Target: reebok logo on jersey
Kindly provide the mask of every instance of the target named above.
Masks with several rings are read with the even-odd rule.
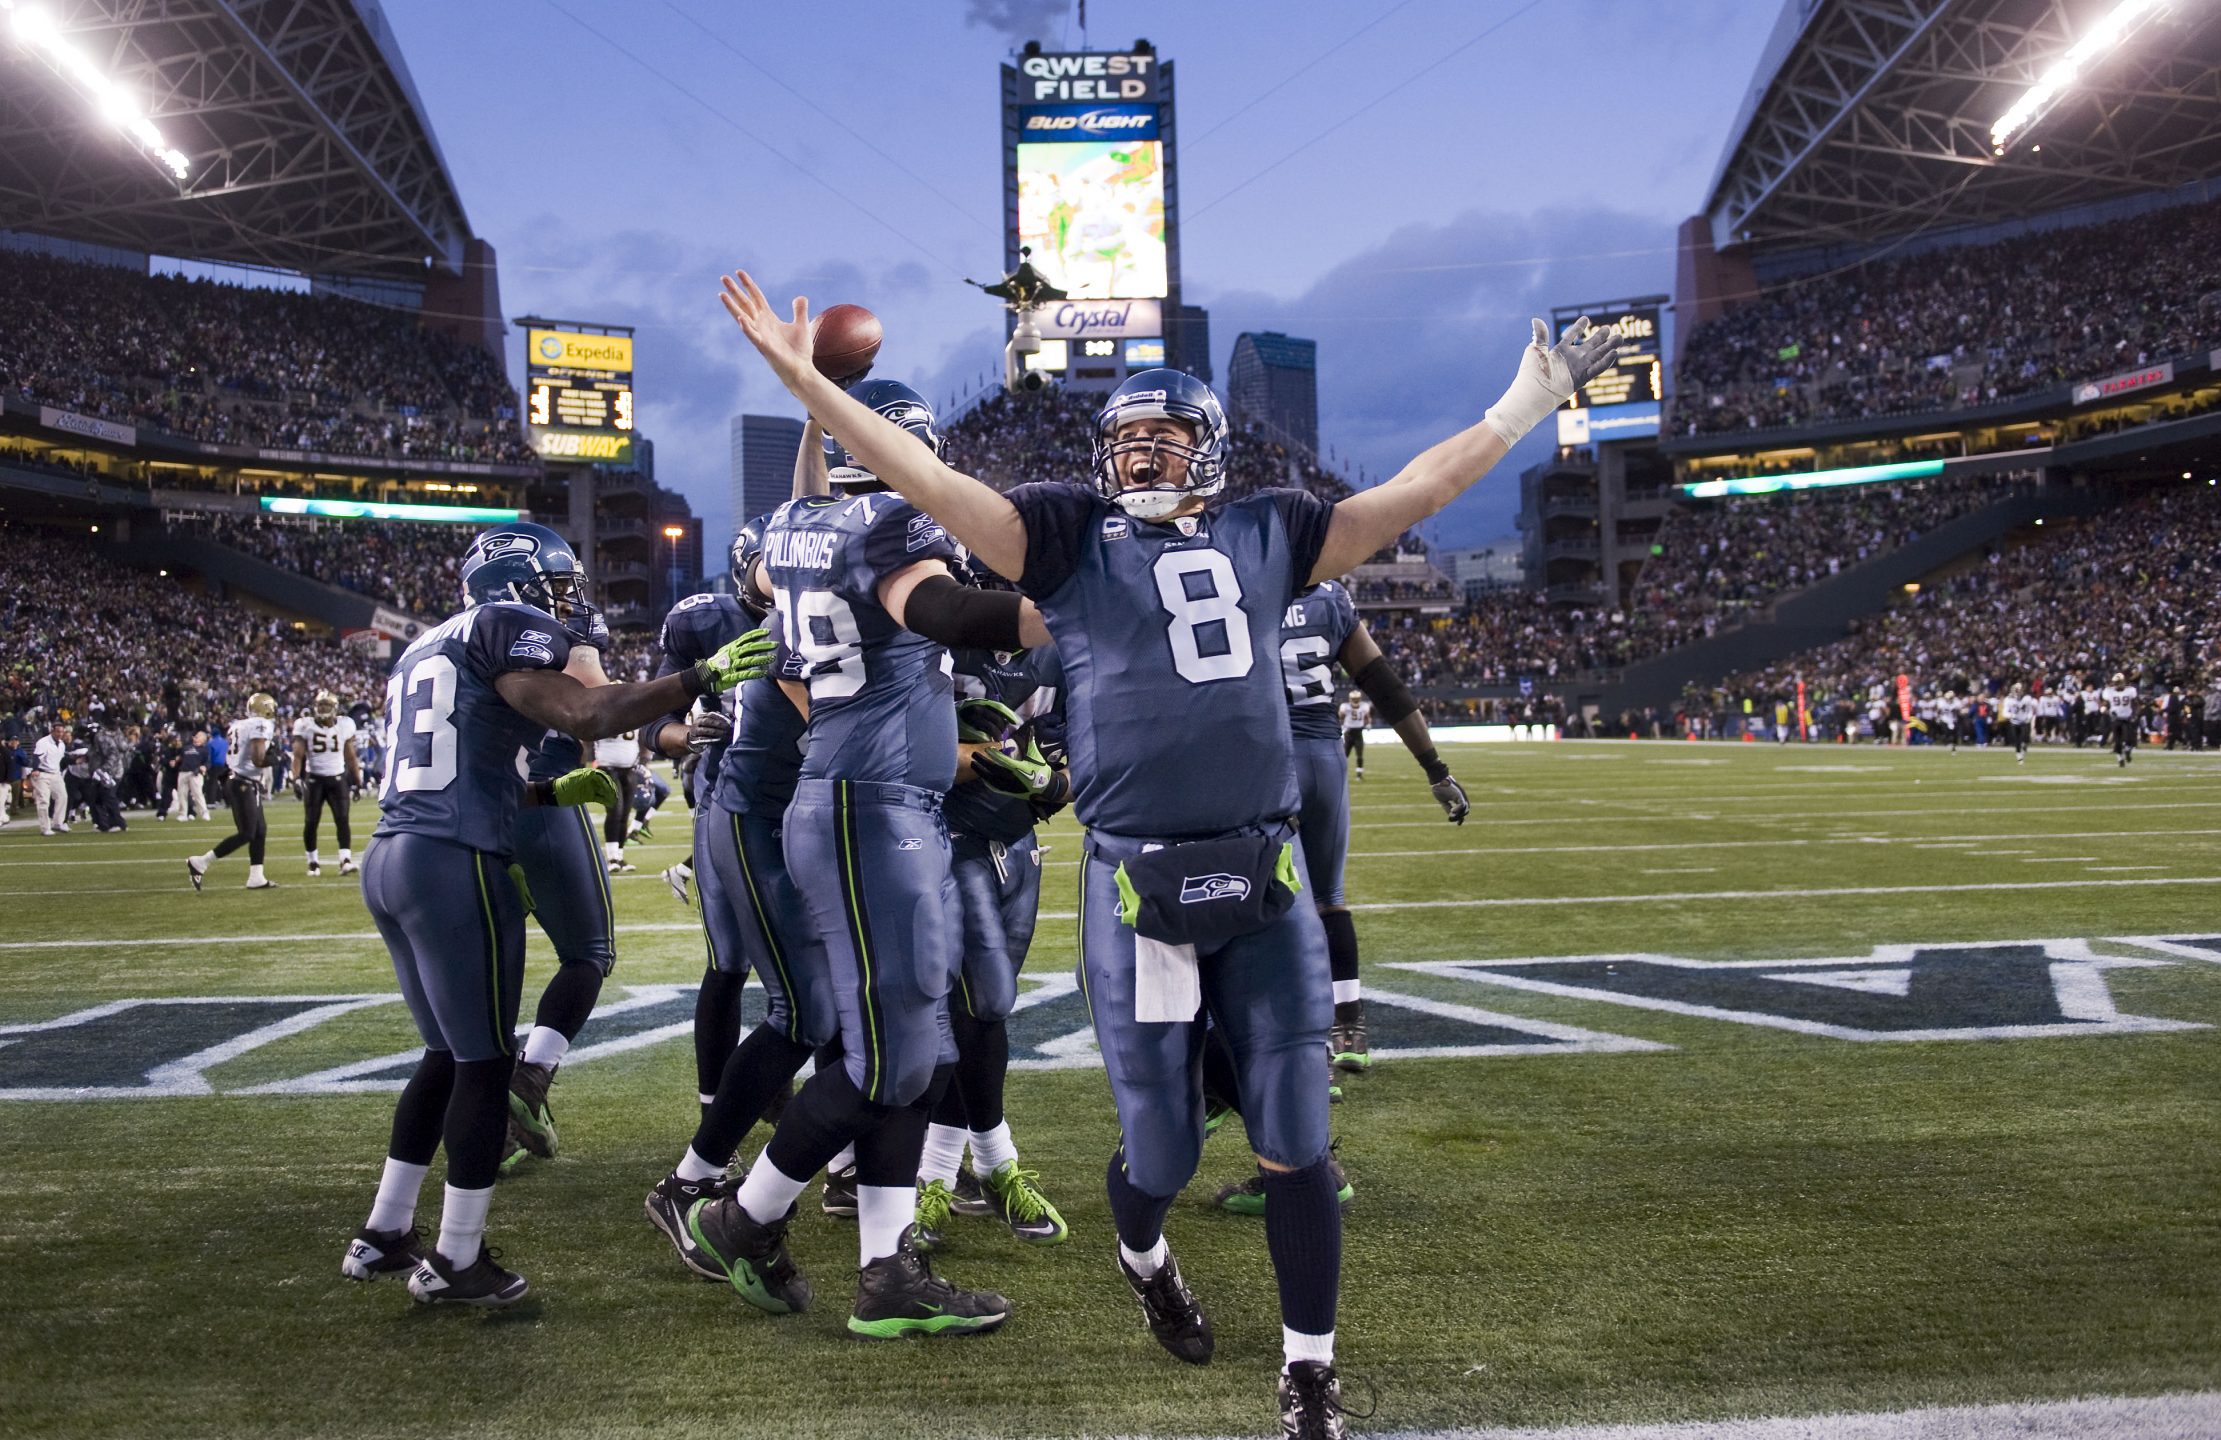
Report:
[[[922,849],[922,839],[915,837],[903,837],[898,840],[897,849],[901,851],[916,851]]]
[[[1179,901],[1184,905],[1201,904],[1221,900],[1245,900],[1250,892],[1249,882],[1240,876],[1224,873],[1215,873],[1202,876],[1184,877]]]
[[[552,636],[542,631],[528,629],[521,632],[518,638],[520,643],[537,643],[543,645],[552,645]]]

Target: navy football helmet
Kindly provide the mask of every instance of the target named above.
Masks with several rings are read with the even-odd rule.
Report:
[[[871,380],[850,390],[852,398],[921,439],[938,458],[944,451],[944,440],[934,427],[935,415],[930,405],[918,392],[897,380]],[[885,485],[843,446],[838,463],[831,468],[828,481],[837,492],[856,493],[885,489]]]
[[[585,574],[568,542],[554,530],[539,524],[519,521],[483,531],[473,540],[461,566],[465,608],[481,604],[514,601],[535,606],[561,622],[593,614],[587,603]]]
[[[752,518],[741,525],[735,534],[730,553],[730,573],[735,595],[753,618],[760,620],[773,608],[773,598],[757,586],[754,574],[756,563],[763,553],[768,526],[772,517],[768,514]]]
[[[1228,426],[1221,403],[1207,384],[1183,372],[1158,367],[1131,375],[1112,392],[1096,416],[1091,470],[1097,489],[1128,515],[1144,521],[1162,519],[1191,497],[1212,497],[1225,488]],[[1134,468],[1143,477],[1163,474],[1162,456],[1182,457],[1188,465],[1183,485],[1146,484],[1127,489],[1119,479],[1117,461],[1128,454],[1136,457]],[[1119,428],[1135,420],[1162,418],[1185,424],[1194,434],[1191,442],[1183,442],[1164,436],[1116,436]]]

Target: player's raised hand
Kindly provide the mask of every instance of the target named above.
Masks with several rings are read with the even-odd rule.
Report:
[[[813,371],[811,326],[807,298],[797,296],[792,303],[792,321],[782,321],[747,271],[738,271],[721,279],[720,302],[782,381],[790,384]]]
[[[1532,319],[1532,340],[1522,352],[1518,374],[1501,399],[1483,418],[1510,447],[1552,411],[1612,364],[1621,338],[1616,326],[1594,327],[1586,316],[1576,319],[1553,345],[1546,322],[1539,318]]]

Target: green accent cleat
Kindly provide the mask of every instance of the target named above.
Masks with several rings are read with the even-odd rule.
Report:
[[[766,1225],[753,1221],[734,1196],[697,1202],[686,1215],[690,1238],[706,1260],[715,1265],[748,1303],[773,1315],[805,1311],[812,1297],[811,1285],[798,1271],[785,1247],[786,1221]]]
[[[1060,1213],[1035,1184],[1037,1172],[1019,1169],[1015,1161],[1005,1161],[984,1182],[989,1201],[1017,1238],[1035,1244],[1058,1244],[1068,1238],[1069,1230]]]
[[[960,1166],[952,1192],[951,1209],[955,1214],[976,1217],[985,1217],[995,1213],[992,1202],[988,1198],[977,1175],[967,1162]]]
[[[919,1185],[912,1231],[913,1244],[921,1252],[932,1252],[945,1244],[944,1234],[952,1212],[954,1194],[950,1186],[938,1179]]]
[[[915,1248],[912,1230],[906,1229],[894,1254],[878,1259],[860,1269],[856,1307],[846,1324],[851,1333],[863,1339],[896,1339],[918,1336],[983,1333],[1000,1327],[1010,1317],[1009,1301],[994,1292],[964,1290],[933,1275],[923,1255]]]
[[[1239,1183],[1222,1187],[1214,1201],[1218,1208],[1239,1215],[1261,1217],[1267,1212],[1263,1175],[1259,1173]],[[1337,1185],[1337,1199],[1339,1204],[1346,1207],[1354,1199],[1354,1188],[1337,1160],[1330,1156],[1328,1163]]]
[[[1328,1047],[1332,1066],[1341,1071],[1356,1073],[1368,1070],[1372,1064],[1363,1000],[1358,1000],[1335,1006],[1335,1022],[1330,1026]]]

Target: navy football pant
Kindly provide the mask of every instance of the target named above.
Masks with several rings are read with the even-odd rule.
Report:
[[[1007,844],[966,836],[951,837],[951,872],[961,911],[962,962],[951,1007],[978,1021],[1006,1019],[1015,1005],[1017,976],[1023,965],[1036,925],[1041,874],[1039,849],[1032,833]]]
[[[925,1093],[937,1067],[956,1059],[945,1003],[958,969],[957,902],[950,870],[950,843],[937,792],[897,784],[804,779],[784,817],[784,847],[789,872],[812,879],[803,896],[827,961],[848,1077],[865,1102],[904,1107]]]
[[[1298,819],[1300,842],[1305,858],[1309,898],[1318,908],[1344,904],[1344,872],[1349,843],[1348,774],[1339,744],[1330,738],[1298,738],[1294,742],[1294,760],[1300,800]]]
[[[1204,1006],[1210,1020],[1223,1028],[1234,1062],[1245,1126],[1254,1152],[1264,1160],[1298,1170],[1317,1162],[1329,1149],[1328,1096],[1319,1072],[1333,1000],[1324,935],[1316,909],[1299,901],[1271,926],[1198,955]],[[1175,1196],[1195,1174],[1203,1139],[1202,1050],[1206,1015],[1185,1022],[1145,1023],[1135,1020],[1134,931],[1120,920],[1115,865],[1090,854],[1082,865],[1080,975],[1121,1123],[1126,1174],[1135,1188],[1153,1197]]]
[[[534,917],[551,942],[561,965],[590,964],[605,978],[614,968],[615,954],[612,894],[605,862],[584,807],[571,806],[521,807],[514,827],[515,863],[521,868],[534,901]]]
[[[392,957],[399,987],[428,1049],[449,1051],[459,1063],[509,1057],[520,1000],[524,952],[524,915],[521,901],[501,859],[453,842],[414,834],[386,834],[370,847],[364,867],[364,899]]]
[[[766,989],[766,1025],[790,1041],[814,1048],[838,1035],[840,1020],[825,954],[803,896],[790,875],[780,816],[736,813],[712,806],[696,830],[696,874],[711,967],[720,973],[744,974],[752,970]]]

